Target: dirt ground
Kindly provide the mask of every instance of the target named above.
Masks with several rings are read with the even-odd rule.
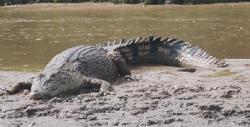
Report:
[[[226,68],[213,70],[197,69],[195,73],[185,72],[179,72],[177,67],[157,66],[150,67],[146,66],[133,69],[133,74],[140,80],[138,81],[114,84],[114,90],[110,95],[104,96],[99,96],[96,92],[88,93],[82,93],[75,95],[71,95],[51,98],[50,100],[40,100],[38,101],[30,100],[28,96],[29,90],[16,95],[5,95],[4,92],[10,85],[20,80],[26,79],[34,75],[34,73],[16,72],[8,72],[0,71],[0,127],[26,127],[30,126],[41,127],[63,127],[102,126],[148,126],[191,127],[225,127],[234,126],[232,127],[250,126],[250,59],[232,59],[226,61],[231,65]]]

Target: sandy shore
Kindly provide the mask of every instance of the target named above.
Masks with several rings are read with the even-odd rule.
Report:
[[[198,69],[195,73],[182,72],[176,71],[179,68],[162,66],[146,67],[140,67],[133,70],[133,74],[139,78],[139,82],[128,82],[120,84],[114,86],[115,90],[110,95],[104,96],[100,96],[95,93],[85,93],[64,97],[55,97],[49,100],[43,101],[37,101],[29,100],[28,95],[28,91],[15,95],[9,95],[1,94],[0,98],[0,126],[5,127],[9,126],[18,127],[36,126],[51,127],[58,126],[62,127],[100,126],[156,126],[187,127],[208,127],[250,126],[250,104],[249,100],[250,96],[250,59],[240,60],[226,60],[231,65],[226,68],[214,70],[208,70]],[[12,84],[17,81],[31,77],[34,73],[14,72],[6,72],[0,71],[0,89],[1,93]]]

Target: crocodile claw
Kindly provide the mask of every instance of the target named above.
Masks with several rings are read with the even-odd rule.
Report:
[[[136,76],[132,75],[126,75],[123,77],[124,81],[128,81],[126,82],[131,81],[139,81],[139,80]]]

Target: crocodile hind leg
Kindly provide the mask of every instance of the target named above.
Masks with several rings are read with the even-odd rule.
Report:
[[[119,52],[115,51],[111,50],[113,51],[108,52],[108,56],[115,64],[118,69],[118,71],[122,76],[126,75],[130,75],[131,73],[131,72],[127,64],[124,59],[123,59],[121,54]]]
[[[115,64],[118,69],[119,74],[122,76],[123,76],[123,80],[126,81],[138,81],[138,79],[134,76],[131,75],[131,72],[128,65],[127,65],[126,61],[125,61],[120,53],[116,51],[110,51],[109,53],[108,51],[108,56]]]

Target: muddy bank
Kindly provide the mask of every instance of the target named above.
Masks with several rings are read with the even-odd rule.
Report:
[[[250,126],[250,104],[249,100],[250,96],[250,59],[244,60],[227,60],[230,66],[226,68],[214,70],[208,70],[198,69],[195,73],[183,72],[178,72],[178,68],[162,66],[146,67],[138,67],[133,70],[133,74],[139,78],[139,82],[128,82],[114,85],[115,90],[109,95],[105,96],[101,96],[95,93],[81,93],[76,95],[68,96],[55,97],[49,100],[37,101],[29,100],[28,95],[28,91],[15,95],[7,95],[1,94],[0,98],[0,127],[11,126],[15,127],[19,126],[23,127],[30,126],[34,126],[38,127],[43,126],[49,127],[58,126],[62,127],[73,126],[151,126],[196,127],[217,126],[223,127],[234,126]],[[34,75],[33,73],[15,72],[6,72],[0,71],[0,89],[1,93],[12,84],[19,80],[26,79]]]

